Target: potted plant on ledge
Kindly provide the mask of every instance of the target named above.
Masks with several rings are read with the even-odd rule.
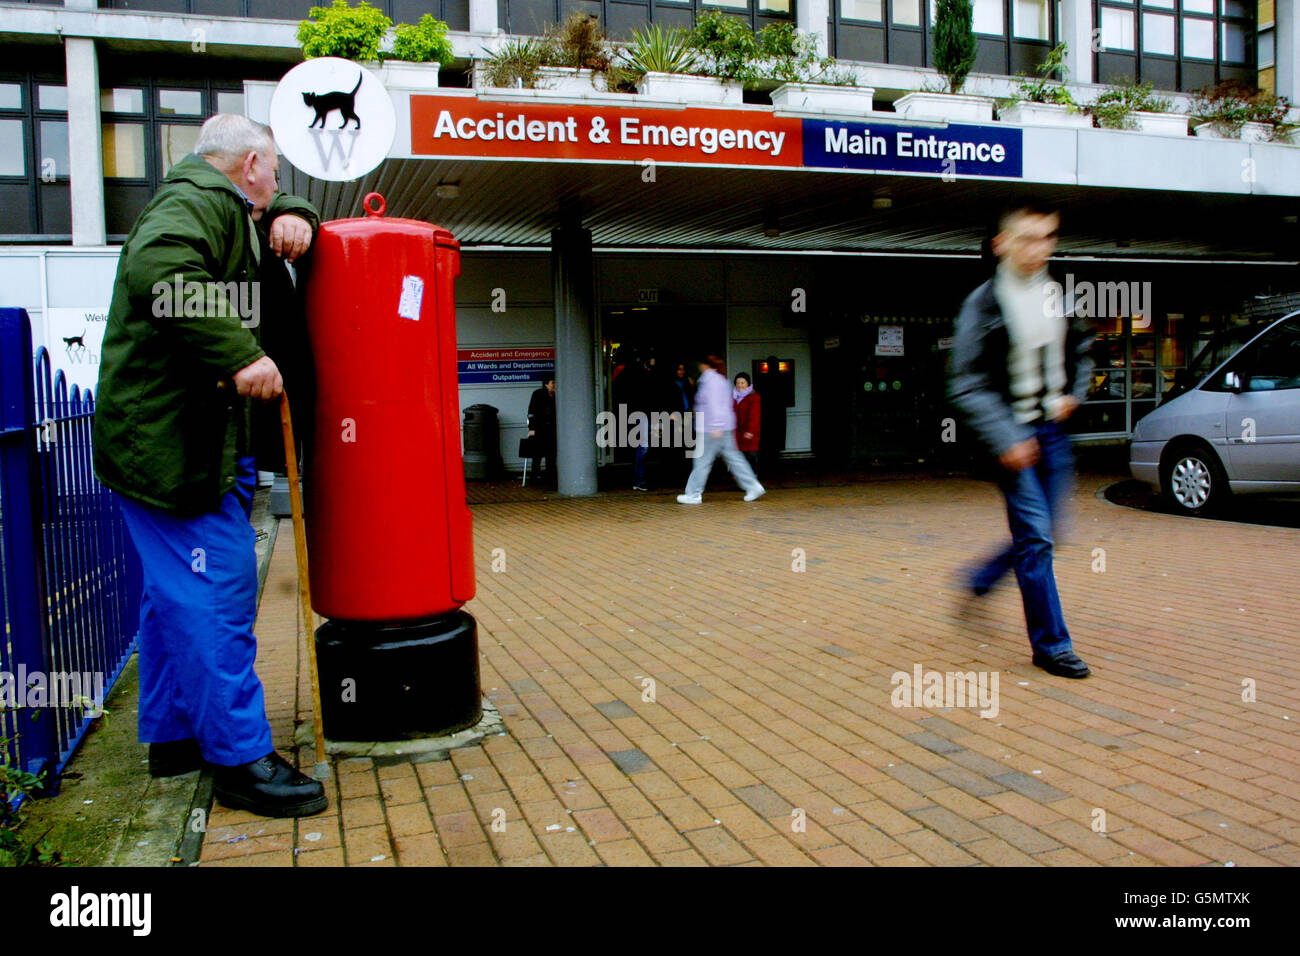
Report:
[[[1092,127],[1092,117],[1078,106],[1063,82],[1068,71],[1064,63],[1067,46],[1063,43],[1055,47],[1037,68],[1038,78],[1031,78],[1022,74],[1020,86],[1012,96],[998,103],[999,120],[1023,126],[1047,126]],[[1053,79],[1054,73],[1059,79]]]
[[[638,76],[637,89],[639,93],[652,98],[676,102],[711,103],[740,102],[740,88],[729,89],[721,78],[703,75],[695,71],[703,66],[700,52],[692,45],[690,33],[680,28],[666,29],[657,24],[651,24],[644,30],[633,30],[631,45],[623,52],[623,63],[626,69]]]
[[[972,23],[973,14],[971,0],[938,0],[934,30],[934,65],[944,79],[946,89],[918,91],[906,94],[895,101],[894,106],[896,112],[908,119],[937,120],[964,122],[991,122],[994,102],[992,98],[961,93],[965,82],[975,62],[977,46]]]
[[[451,44],[447,37],[448,25],[426,13],[417,25],[398,24],[391,37],[391,49],[383,49],[390,38],[391,20],[381,11],[364,0],[353,8],[344,0],[334,0],[329,7],[311,7],[308,19],[299,22],[297,36],[305,59],[329,56],[351,59],[369,68],[378,70],[384,86],[411,89],[437,89],[440,64],[452,61],[454,56]]]
[[[1237,81],[1224,81],[1216,86],[1203,89],[1195,95],[1190,109],[1195,135],[1204,137],[1226,139],[1240,139],[1247,142],[1289,142],[1297,127],[1289,122],[1290,104],[1286,98],[1260,91]]]
[[[1189,115],[1172,111],[1172,99],[1154,93],[1150,83],[1129,83],[1107,88],[1088,109],[1099,128],[1135,131],[1159,135],[1188,136]]]

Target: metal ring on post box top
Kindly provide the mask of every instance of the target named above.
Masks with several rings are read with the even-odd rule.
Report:
[[[370,192],[363,199],[363,207],[368,217],[376,217],[383,216],[386,210],[386,202],[383,196],[376,192]],[[377,206],[372,206],[372,200],[377,201]]]

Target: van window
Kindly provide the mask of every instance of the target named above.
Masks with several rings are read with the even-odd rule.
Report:
[[[1247,373],[1245,388],[1249,391],[1261,391],[1300,388],[1300,317],[1283,323],[1270,331],[1254,346],[1243,370]]]

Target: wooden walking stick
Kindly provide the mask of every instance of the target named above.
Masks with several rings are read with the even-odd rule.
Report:
[[[290,496],[300,600],[306,638],[311,681],[316,757],[316,764],[313,776],[319,780],[328,779],[329,773],[322,723],[321,699],[314,633],[313,611],[311,606],[304,519],[295,445],[288,395],[285,390],[280,399],[280,416],[284,441],[286,465]]]

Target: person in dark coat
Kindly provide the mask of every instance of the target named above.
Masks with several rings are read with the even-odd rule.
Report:
[[[149,768],[154,777],[173,776],[213,764],[215,798],[226,806],[268,816],[303,816],[327,807],[323,786],[298,771],[273,749],[262,685],[255,672],[257,565],[249,519],[256,480],[250,440],[250,398],[273,402],[282,392],[282,373],[261,346],[260,259],[264,252],[256,223],[267,220],[267,250],[288,260],[299,258],[312,244],[320,216],[308,202],[278,193],[276,148],[269,128],[236,114],[218,114],[202,125],[194,152],[175,164],[135,224],[121,251],[104,341],[94,425],[93,460],[98,480],[117,493],[125,525],[144,567],[139,630],[139,739],[149,745]]]
[[[1091,671],[1077,655],[1064,619],[1053,570],[1054,530],[1059,528],[1073,476],[1073,457],[1066,422],[1086,397],[1093,367],[1089,352],[1096,335],[1086,320],[1072,313],[1072,305],[1049,307],[1060,287],[1052,281],[1046,266],[1056,246],[1060,215],[1046,208],[1024,207],[1003,214],[991,248],[1000,260],[995,275],[967,296],[955,323],[949,373],[949,397],[997,467],[997,480],[1006,503],[1012,541],[972,571],[966,585],[974,596],[984,595],[1013,568],[1021,591],[1033,664],[1061,678],[1086,678]]]
[[[733,379],[733,401],[735,402],[737,423],[735,431],[737,446],[749,462],[752,469],[757,472],[761,422],[761,397],[755,390],[747,373],[739,372]]]
[[[536,456],[544,459],[545,465],[543,473],[544,484],[553,489],[557,487],[557,471],[556,467],[557,439],[556,406],[555,398],[556,380],[553,376],[546,378],[543,385],[533,392],[528,406],[528,418],[529,436],[533,441]]]

